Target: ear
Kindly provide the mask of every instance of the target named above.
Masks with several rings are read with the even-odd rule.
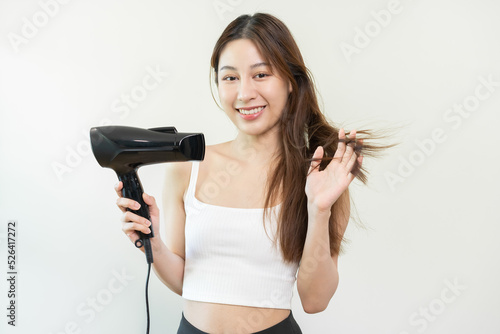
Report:
[[[292,91],[293,91],[291,83],[291,81],[289,81],[288,90],[290,94]]]

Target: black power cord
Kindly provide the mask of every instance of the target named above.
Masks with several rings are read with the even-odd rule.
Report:
[[[149,310],[148,291],[148,286],[150,274],[151,268],[151,263],[148,263],[148,271],[146,283],[146,292],[145,290],[146,296],[146,302],[147,320],[147,329],[146,334],[149,334],[150,324],[150,315]]]
[[[145,293],[146,301],[147,323],[147,329],[146,334],[149,334],[150,324],[150,314],[149,307],[148,288],[151,269],[151,265],[153,262],[153,256],[150,239],[148,238],[144,238],[143,243],[148,265],[148,271],[147,275]]]

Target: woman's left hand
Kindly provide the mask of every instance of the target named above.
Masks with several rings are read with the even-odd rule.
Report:
[[[352,130],[349,135],[349,139],[354,143],[347,146],[345,142],[346,138],[344,129],[339,129],[339,139],[344,140],[339,142],[337,149],[334,155],[334,159],[332,159],[324,170],[320,171],[318,167],[322,160],[312,161],[311,163],[306,182],[305,190],[308,200],[308,206],[313,205],[318,212],[329,212],[332,206],[335,202],[347,188],[355,177],[351,172],[357,160],[360,168],[364,156],[358,156],[354,151],[354,144],[356,135],[356,131]],[[324,156],[324,151],[323,147],[319,146],[314,153],[313,159],[320,159]]]

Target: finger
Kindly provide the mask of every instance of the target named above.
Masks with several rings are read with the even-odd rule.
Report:
[[[324,150],[322,146],[318,146],[315,151],[313,155],[312,159],[308,173],[309,174],[314,170],[319,167],[322,158],[324,154]]]
[[[116,201],[116,205],[124,212],[128,209],[134,210],[138,210],[140,208],[140,204],[134,200],[122,197],[119,197]]]
[[[353,169],[355,168],[355,172],[359,171],[362,167],[363,160],[364,156],[360,154],[358,156],[358,153],[354,153],[352,157],[350,162],[347,167],[349,171],[349,176],[351,176],[351,174],[353,179],[354,177],[355,179],[356,175],[353,175]]]
[[[349,144],[348,144],[343,156],[342,155],[342,159],[341,163],[342,163],[347,167],[350,163],[353,155],[354,149],[355,144],[356,130],[352,129],[349,135]]]
[[[135,223],[124,223],[122,227],[122,231],[133,241],[134,241],[140,238],[139,234],[136,232],[138,231],[142,232],[144,234],[149,234],[150,232],[150,228],[148,227],[144,227],[143,225]]]
[[[347,160],[346,169],[350,172],[351,172],[358,158],[357,154],[351,152],[351,155],[348,161]],[[347,145],[350,146],[352,145]]]
[[[150,229],[151,223],[146,219],[141,217],[139,217],[143,219],[133,220],[131,220],[126,218],[124,219],[124,223],[122,225],[122,230],[127,234],[128,234],[133,231],[139,231],[143,233],[148,234],[150,233]]]
[[[338,158],[341,159],[344,154],[346,147],[345,140],[346,142],[346,136],[343,128],[342,127],[339,131],[339,140],[338,144],[337,149],[334,155],[334,158]]]
[[[347,176],[347,179],[349,184],[355,179],[355,175],[351,173],[350,172]]]
[[[116,192],[119,197],[122,197],[122,193],[123,183],[124,182],[120,181],[119,182],[115,184],[114,188]]]
[[[143,193],[143,197],[144,201],[149,207],[150,215],[153,216],[159,216],[159,209],[157,205],[156,206],[156,201],[154,197],[149,195],[145,193]]]
[[[122,222],[127,223],[131,222],[133,223],[137,223],[145,226],[149,226],[150,224],[149,220],[139,215],[134,213],[131,211],[126,211],[122,216],[121,218]]]

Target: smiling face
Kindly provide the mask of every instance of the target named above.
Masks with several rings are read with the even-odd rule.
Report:
[[[253,42],[248,39],[239,39],[229,42],[223,49],[219,60],[218,77],[218,88],[219,96],[222,107],[228,116],[240,131],[246,134],[256,136],[265,134],[276,128],[280,117],[285,106],[291,89],[291,84],[280,77],[264,59]]]

